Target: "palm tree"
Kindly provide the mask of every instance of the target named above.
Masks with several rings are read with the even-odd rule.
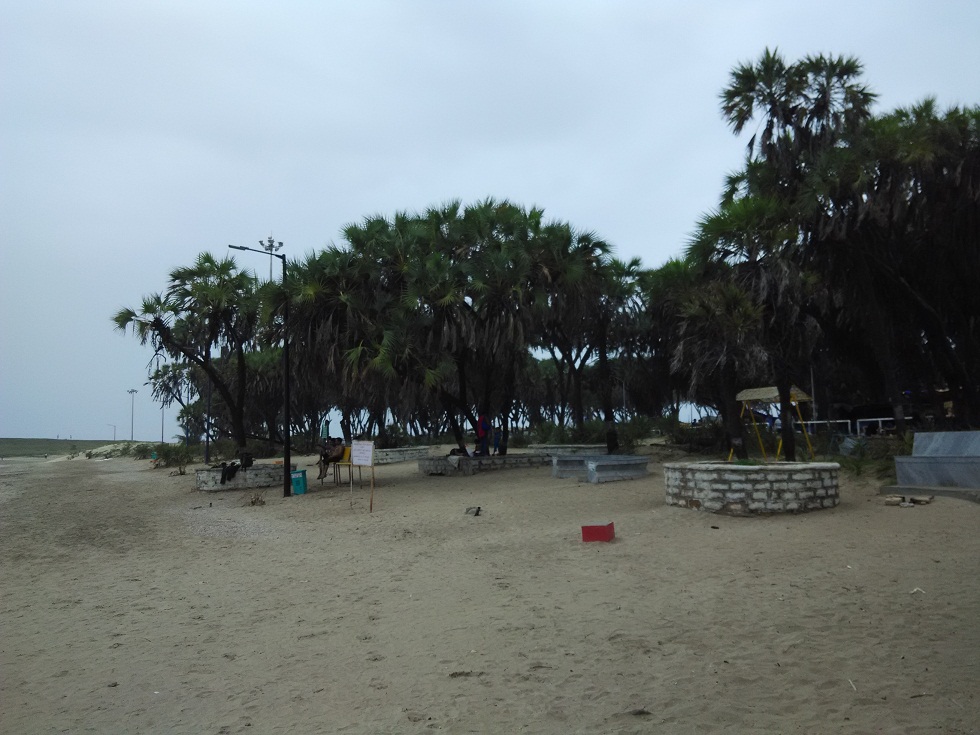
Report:
[[[700,222],[695,252],[736,265],[738,278],[764,309],[763,318],[781,402],[783,442],[789,459],[796,455],[790,400],[792,372],[810,360],[816,334],[814,283],[801,264],[817,230],[812,207],[805,207],[813,172],[823,157],[868,120],[874,95],[856,81],[862,70],[856,58],[810,56],[795,64],[786,64],[780,55],[767,49],[756,64],[741,64],[733,70],[730,84],[722,93],[722,111],[736,135],[757,117],[762,127],[762,136],[753,135],[748,142],[746,169],[733,177],[719,210]]]
[[[167,292],[144,297],[140,312],[125,307],[113,316],[117,330],[124,332],[131,328],[142,345],[150,343],[157,352],[196,365],[206,374],[229,409],[230,433],[240,448],[245,448],[247,437],[245,415],[247,392],[247,353],[256,349],[256,334],[259,312],[257,281],[254,276],[238,269],[233,258],[217,259],[209,253],[201,253],[193,266],[178,268],[171,272]],[[229,357],[234,370],[228,377],[212,363],[212,350],[217,347]]]
[[[672,359],[672,367],[689,375],[688,395],[697,402],[717,405],[724,424],[729,444],[739,458],[747,458],[747,445],[739,407],[735,398],[737,391],[762,373],[766,367],[768,356],[761,340],[761,310],[751,297],[732,280],[723,277],[699,283],[688,295],[682,306],[679,338]],[[707,394],[708,400],[697,400],[698,394]]]
[[[874,354],[901,431],[903,384],[944,384],[951,390],[964,426],[980,414],[980,400],[974,378],[980,368],[980,350],[973,316],[980,311],[980,302],[971,277],[980,265],[979,247],[980,211],[980,107],[967,110],[953,109],[939,116],[931,99],[872,120],[847,147],[827,156],[814,189],[828,192],[815,202],[818,226],[810,255],[812,267],[819,269],[834,286],[838,302],[852,305],[849,310],[836,312],[837,320],[874,346]]]

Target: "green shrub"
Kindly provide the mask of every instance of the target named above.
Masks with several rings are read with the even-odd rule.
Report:
[[[183,475],[186,473],[186,466],[194,461],[194,455],[191,449],[182,444],[162,444],[157,446],[158,466],[173,467],[177,468],[178,474]]]
[[[531,435],[527,430],[521,429],[510,429],[508,433],[508,448],[525,448],[529,446],[531,442]]]
[[[631,452],[647,441],[658,429],[657,421],[648,416],[635,416],[627,422],[617,424],[618,437],[621,451]]]
[[[153,448],[151,444],[147,443],[138,443],[130,448],[130,453],[136,461],[149,458],[153,452]]]
[[[685,445],[693,451],[718,451],[724,448],[726,443],[724,427],[719,423],[711,422],[689,427],[678,425],[670,435],[671,442],[681,445]]]

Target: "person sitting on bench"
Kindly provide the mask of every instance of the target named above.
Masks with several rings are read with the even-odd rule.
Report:
[[[339,438],[330,438],[321,444],[320,459],[318,463],[319,474],[317,479],[323,479],[327,474],[330,463],[339,461],[343,457],[344,449],[343,440]]]

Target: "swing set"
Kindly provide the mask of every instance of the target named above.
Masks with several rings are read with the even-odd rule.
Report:
[[[772,386],[766,387],[747,389],[739,392],[736,396],[736,400],[742,404],[740,418],[744,420],[744,414],[748,411],[759,446],[765,461],[769,461],[752,405],[761,403],[767,406],[780,403],[777,387]],[[801,402],[813,401],[811,397],[795,386],[792,385],[790,393],[791,401],[800,422],[811,460],[815,458],[814,450],[799,408]],[[782,450],[782,439],[780,436],[774,461],[778,461]],[[732,461],[734,446],[729,452],[728,461]]]

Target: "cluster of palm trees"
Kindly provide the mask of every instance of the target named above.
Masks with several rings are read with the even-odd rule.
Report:
[[[462,445],[482,412],[503,422],[505,451],[510,426],[549,423],[579,427],[596,418],[604,423],[608,449],[615,451],[627,393],[632,412],[655,416],[674,413],[684,399],[718,409],[734,446],[745,447],[734,393],[752,385],[775,384],[788,412],[790,387],[818,369],[824,403],[889,402],[900,430],[906,405],[939,395],[955,407],[955,420],[970,425],[980,416],[980,399],[974,380],[980,373],[980,107],[937,112],[932,101],[880,116],[870,114],[874,97],[860,81],[861,66],[855,59],[815,56],[788,65],[777,52],[766,51],[757,62],[737,66],[722,96],[722,112],[737,135],[754,126],[743,169],[731,175],[716,210],[702,217],[684,256],[651,270],[617,259],[602,238],[507,201],[453,202],[421,212],[369,217],[344,229],[343,242],[289,263],[288,292],[241,269],[233,259],[202,254],[193,266],[173,271],[166,291],[146,298],[139,310],[122,309],[113,320],[169,360],[151,375],[156,398],[182,404],[181,417],[192,436],[216,430],[244,446],[250,437],[282,442],[281,346],[290,343],[293,431],[311,436],[328,410],[339,413],[344,434],[370,433],[382,438],[395,427],[415,433],[451,431]],[[791,416],[783,415],[784,445],[794,455]],[[289,299],[288,334],[280,316]]]
[[[855,58],[811,56],[790,65],[776,52],[766,51],[756,63],[737,66],[722,96],[722,112],[737,135],[753,125],[758,126],[748,143],[745,166],[730,177],[718,209],[702,219],[686,257],[702,278],[704,307],[721,298],[719,314],[733,340],[719,364],[720,379],[746,375],[755,364],[758,376],[771,379],[781,392],[783,440],[792,455],[793,437],[788,409],[790,385],[802,378],[806,366],[818,363],[837,397],[845,400],[862,395],[890,404],[898,432],[905,431],[905,408],[943,390],[961,424],[970,425],[980,419],[980,401],[975,382],[980,372],[980,293],[975,285],[980,266],[980,108],[954,109],[938,114],[933,100],[877,117],[869,112],[874,97],[860,81],[861,65]],[[702,330],[719,329],[709,316],[695,311],[682,329],[697,342]],[[945,415],[942,405],[932,413]]]

